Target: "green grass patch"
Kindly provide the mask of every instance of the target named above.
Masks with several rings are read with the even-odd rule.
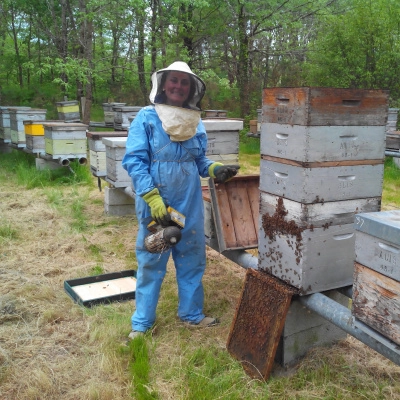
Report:
[[[157,399],[160,397],[149,387],[150,383],[150,365],[148,345],[145,336],[139,336],[129,343],[129,351],[130,355],[129,368],[133,381],[133,397],[138,400],[146,400]]]
[[[17,230],[14,229],[11,225],[12,224],[6,223],[7,224],[2,223],[0,226],[0,239],[11,240],[17,239],[19,237],[18,234]]]
[[[10,153],[2,154],[0,161],[0,181],[8,181],[10,173],[15,174],[15,180],[17,184],[27,189],[31,189],[39,187],[48,187],[62,185],[74,185],[79,184],[90,185],[94,185],[93,177],[88,166],[79,164],[78,160],[73,160],[68,167],[62,167],[54,169],[37,170],[35,159],[33,155],[20,151],[14,150]]]
[[[393,209],[394,208],[400,208],[400,198],[399,194],[400,190],[400,168],[396,164],[393,157],[386,157],[385,162],[383,191],[382,196],[382,203],[385,207]]]

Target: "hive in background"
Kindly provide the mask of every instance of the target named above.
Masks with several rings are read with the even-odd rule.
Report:
[[[103,138],[114,137],[127,137],[127,131],[111,131],[109,132],[87,132],[86,137],[87,135],[88,142],[90,162],[90,166],[92,174],[97,177],[104,177],[107,175],[106,166],[106,146],[102,140]]]
[[[122,107],[126,105],[126,103],[120,103],[113,102],[109,103],[103,103],[104,121],[106,127],[114,127],[115,112],[113,108],[116,107]]]
[[[77,100],[73,100],[75,101],[66,101],[58,102],[56,103],[58,114],[58,119],[67,122],[79,122],[80,120],[79,104]]]
[[[117,130],[128,130],[130,125],[129,118],[130,117],[135,117],[142,107],[132,106],[117,106],[113,108],[115,114],[114,119],[114,129]]]
[[[0,139],[3,139],[4,143],[10,143],[11,141],[11,136],[10,119],[9,108],[24,109],[26,110],[32,108],[30,107],[18,107],[4,106],[0,106]]]
[[[9,108],[10,121],[11,143],[16,146],[20,148],[26,147],[26,140],[24,124],[24,120],[35,120],[44,121],[46,118],[47,109],[36,109],[30,108],[26,109],[22,108]]]

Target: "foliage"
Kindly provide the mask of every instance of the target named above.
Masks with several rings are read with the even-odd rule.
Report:
[[[310,42],[307,60],[304,66],[305,80],[309,85],[337,87],[360,88],[390,89],[393,101],[398,101],[400,93],[400,2],[393,0],[380,0],[374,1],[352,0],[348,5],[348,10],[342,14],[324,15],[320,17],[318,29],[314,39]]]

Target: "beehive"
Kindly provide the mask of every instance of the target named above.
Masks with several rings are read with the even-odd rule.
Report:
[[[202,120],[207,133],[208,142],[206,154],[208,158],[216,162],[220,162],[224,164],[238,164],[239,150],[239,133],[243,128],[243,120],[237,119],[218,118],[214,119],[211,118]],[[202,178],[201,181],[202,186],[208,186],[208,178]]]
[[[120,103],[112,102],[110,103],[103,103],[104,119],[105,125],[108,127],[114,127],[115,112],[112,107],[122,107],[126,105],[126,103]]]
[[[16,107],[4,106],[0,106],[0,139],[3,139],[5,143],[10,143],[11,141],[11,136],[10,119],[9,108],[25,109],[26,110],[32,108],[30,107]]]
[[[87,132],[86,137],[87,135],[90,158],[90,167],[92,172],[94,176],[102,177],[107,175],[106,168],[106,146],[103,142],[102,139],[106,137],[127,137],[127,131],[111,131],[109,132]]]
[[[132,187],[132,180],[126,170],[122,166],[122,160],[125,154],[126,150],[126,145],[127,137],[108,137],[102,139],[102,140],[106,147],[106,180],[110,183],[115,187]]]
[[[11,142],[19,147],[26,147],[26,140],[24,124],[24,120],[38,120],[42,121],[46,119],[46,109],[35,109],[31,108],[27,109],[15,108],[9,108],[10,120],[11,138]]]
[[[53,159],[64,158],[68,159],[83,158],[87,158],[87,148],[86,131],[88,126],[84,124],[71,122],[66,123],[59,121],[61,122],[46,122],[43,124],[45,133],[45,153],[51,155]]]
[[[66,101],[58,102],[56,103],[58,114],[58,118],[63,121],[68,122],[79,122],[80,120],[79,104],[77,100],[73,100],[75,101]]]
[[[135,117],[142,107],[132,106],[118,106],[113,108],[115,114],[114,119],[114,129],[119,130],[126,130],[128,129],[130,124],[129,121],[129,117]]]
[[[355,235],[353,222],[356,215],[361,212],[375,212],[380,210],[383,180],[385,141],[385,125],[387,116],[388,92],[379,90],[363,90],[320,88],[273,88],[264,90],[263,97],[261,140],[260,186],[261,192],[259,246],[259,267],[299,289],[302,295],[333,289],[351,284],[353,277]]]
[[[23,121],[25,133],[26,141],[26,149],[34,153],[45,153],[44,127],[43,123],[59,122],[58,121],[44,120],[42,121],[28,120]]]
[[[355,247],[355,266],[352,310],[355,317],[396,343],[400,346],[400,214],[400,210],[357,214],[355,221],[356,238]]]

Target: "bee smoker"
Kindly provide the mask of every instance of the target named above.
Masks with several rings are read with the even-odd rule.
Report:
[[[148,228],[151,233],[145,238],[144,245],[147,251],[151,253],[161,253],[169,249],[173,246],[177,244],[181,239],[181,230],[185,224],[185,216],[177,211],[171,207],[168,207],[167,209],[171,218],[170,225],[171,226],[163,227],[159,225],[153,220],[148,226]]]
[[[151,253],[161,253],[167,250],[178,243],[181,238],[181,230],[176,226],[170,226],[163,228],[154,233],[150,234],[145,238],[144,245],[147,251]]]

